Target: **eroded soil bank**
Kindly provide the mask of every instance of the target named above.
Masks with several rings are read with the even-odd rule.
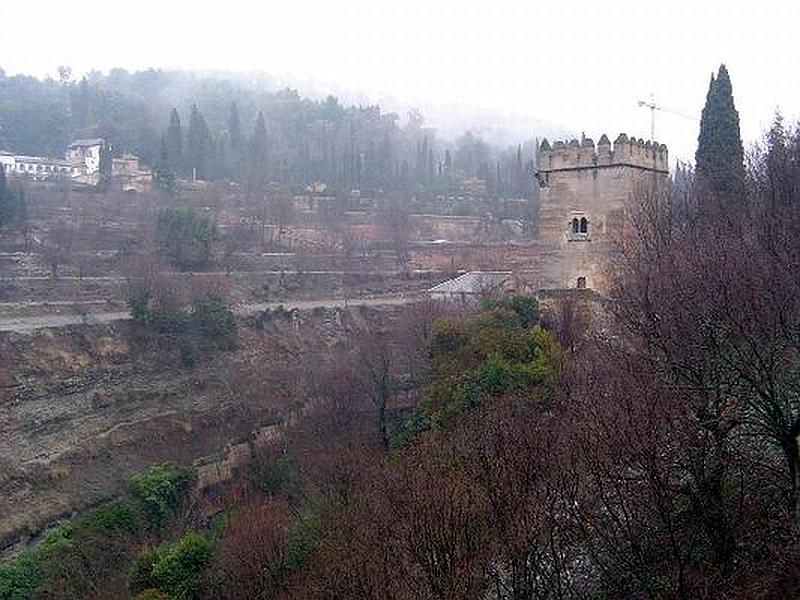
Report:
[[[0,551],[19,544],[58,518],[73,513],[119,492],[130,476],[156,462],[168,460],[186,464],[223,453],[232,445],[250,438],[252,432],[283,419],[314,394],[314,374],[337,353],[344,351],[364,327],[392,318],[401,306],[320,309],[240,321],[238,349],[204,355],[187,367],[174,340],[149,333],[128,322],[47,329],[28,334],[0,333]]]

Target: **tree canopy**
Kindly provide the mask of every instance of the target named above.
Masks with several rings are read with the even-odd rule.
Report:
[[[712,75],[704,108],[702,112],[696,157],[696,171],[700,184],[721,201],[742,200],[745,192],[744,156],[739,124],[739,116],[734,104],[731,81],[724,63],[720,67],[716,78]]]

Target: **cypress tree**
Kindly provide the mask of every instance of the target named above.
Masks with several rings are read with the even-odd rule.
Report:
[[[108,144],[104,143],[101,147],[99,161],[99,171],[98,186],[103,189],[107,189],[110,186],[113,174],[113,155],[111,149]]]
[[[228,163],[228,174],[236,180],[240,180],[242,176],[244,156],[243,140],[237,103],[233,102],[231,106],[228,123],[229,144]]]
[[[267,175],[268,145],[266,127],[263,112],[259,111],[255,127],[250,142],[249,173],[248,179],[250,184],[255,187],[263,185],[267,180]]]
[[[170,166],[170,160],[166,142],[162,135],[159,157],[154,167],[153,172],[157,188],[164,192],[170,194],[174,192],[176,186],[175,175]]]
[[[184,172],[183,168],[184,164],[183,157],[183,137],[180,118],[177,111],[174,107],[171,112],[169,125],[166,136],[166,150],[169,161],[169,167],[172,172],[176,174],[180,174]]]
[[[720,67],[716,78],[712,75],[705,105],[702,112],[696,157],[696,175],[701,186],[722,201],[743,201],[745,192],[745,179],[742,143],[740,133],[738,112],[735,107],[730,79],[724,63]]]
[[[240,147],[242,143],[242,138],[239,113],[237,103],[233,102],[230,110],[228,126],[231,147],[235,149]]]
[[[187,160],[188,174],[199,179],[205,179],[209,178],[213,164],[213,145],[209,129],[203,116],[196,105],[192,105],[187,140]]]

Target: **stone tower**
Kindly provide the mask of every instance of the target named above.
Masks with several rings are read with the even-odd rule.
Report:
[[[666,146],[620,135],[612,145],[604,133],[596,146],[592,140],[584,137],[581,141],[555,142],[551,147],[546,139],[542,142],[538,157],[537,174],[540,190],[539,236],[541,252],[539,287],[546,289],[582,288],[605,289],[608,259],[622,237],[626,204],[636,189],[644,183],[662,185],[668,178],[668,155]]]

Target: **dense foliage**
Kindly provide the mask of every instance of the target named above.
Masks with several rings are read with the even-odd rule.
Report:
[[[160,464],[132,479],[130,493],[119,499],[104,503],[73,520],[62,522],[46,534],[43,540],[7,563],[0,565],[0,600],[24,600],[42,598],[80,598],[91,597],[106,587],[134,557],[136,544],[143,540],[157,538],[182,509],[190,491],[194,476],[190,470],[167,464]]]
[[[553,336],[538,326],[538,308],[533,300],[522,297],[513,297],[502,301],[489,302],[483,310],[466,320],[443,318],[435,324],[431,338],[431,354],[433,366],[433,380],[427,394],[425,405],[429,417],[435,425],[447,423],[453,416],[478,405],[485,398],[507,394],[530,394],[535,387],[555,378],[563,361],[562,354]]]
[[[205,534],[189,531],[174,542],[165,544],[154,550],[146,549],[139,557],[133,568],[130,580],[130,591],[136,594],[135,598],[140,599],[163,594],[163,597],[178,600],[184,600],[201,597],[196,594],[202,583],[206,569],[210,565],[214,550],[212,541]]]
[[[184,468],[169,464],[157,464],[147,471],[132,478],[129,487],[131,496],[138,501],[143,510],[149,527],[158,530],[163,528],[168,521],[178,513],[194,481],[192,473]]]

